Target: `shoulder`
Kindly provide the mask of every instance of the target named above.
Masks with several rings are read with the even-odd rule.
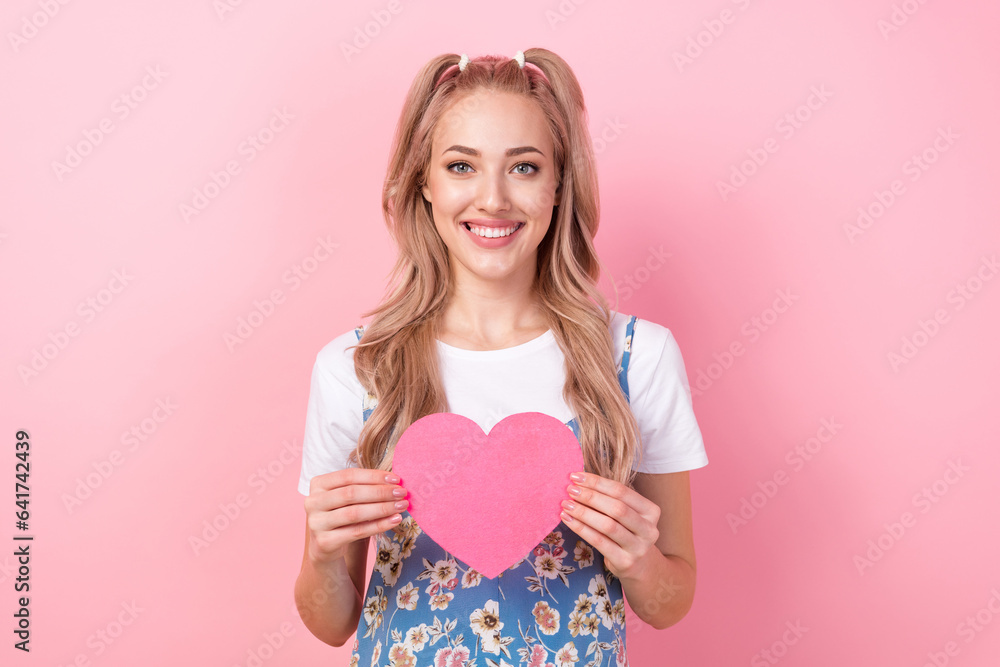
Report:
[[[692,395],[681,351],[670,329],[658,323],[637,318],[634,325],[627,373],[631,407],[641,434],[642,454],[635,467],[638,472],[653,474],[668,473],[696,469],[708,463],[700,428],[693,410]],[[624,338],[624,329],[630,316],[623,316],[616,326],[623,331],[615,335]]]
[[[612,334],[616,352],[620,355],[626,351],[626,343],[630,354],[630,366],[634,363],[644,366],[650,361],[655,364],[666,348],[676,348],[676,342],[671,331],[666,327],[653,321],[638,318],[628,314],[612,311]],[[631,340],[626,340],[629,334],[628,327],[631,322]]]
[[[358,342],[357,330],[353,328],[337,336],[322,347],[318,352],[315,359],[315,370],[321,379],[337,381],[359,391],[361,386],[354,372],[354,347]]]
[[[670,329],[656,322],[638,318],[633,322],[631,339],[627,341],[626,329],[633,316],[616,313],[613,319],[615,346],[620,360],[625,363],[623,352],[628,351],[627,374],[632,404],[635,409],[642,410],[648,405],[663,407],[662,401],[674,401],[686,398],[690,402],[690,387],[681,350]]]

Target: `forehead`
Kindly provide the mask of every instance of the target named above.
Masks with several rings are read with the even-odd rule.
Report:
[[[458,144],[477,149],[485,154],[502,152],[508,148],[529,145],[537,146],[549,157],[552,153],[552,142],[545,115],[536,102],[526,96],[493,91],[480,90],[472,94],[464,95],[445,111],[435,129],[433,141],[435,154],[451,145]]]

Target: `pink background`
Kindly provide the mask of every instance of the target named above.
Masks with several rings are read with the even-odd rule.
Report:
[[[2,338],[3,535],[0,560],[3,660],[49,665],[249,665],[264,645],[264,665],[346,664],[350,645],[335,649],[314,638],[298,619],[291,593],[302,555],[304,500],[296,491],[310,370],[317,351],[378,301],[394,256],[380,216],[379,199],[391,135],[408,85],[423,62],[438,53],[505,54],[544,45],[568,60],[584,87],[599,162],[603,219],[597,242],[607,270],[606,294],[619,282],[619,309],[669,326],[682,348],[711,464],[692,474],[699,586],[693,610],[680,624],[660,632],[628,619],[634,665],[925,665],[994,666],[1000,652],[997,445],[999,282],[987,262],[998,253],[998,8],[994,3],[764,1],[420,3],[241,2],[220,16],[214,3],[15,0],[3,8],[0,247]],[[31,654],[14,651],[13,457],[17,429],[31,434]],[[227,346],[241,319],[278,291],[246,341]],[[196,215],[181,215],[214,176],[222,184]],[[52,166],[81,144],[80,164],[60,176]],[[196,551],[189,541],[213,521],[225,527]],[[65,503],[89,477],[100,484],[70,508]],[[341,49],[368,29],[373,36],[350,58]],[[861,206],[877,214],[851,234]],[[743,171],[726,197],[717,185]],[[265,144],[251,152],[243,142],[258,133]],[[22,377],[37,351],[38,373]]]

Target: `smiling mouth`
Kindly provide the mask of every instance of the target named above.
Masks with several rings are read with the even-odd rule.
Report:
[[[472,233],[483,238],[500,238],[509,236],[517,231],[524,226],[524,223],[519,222],[507,227],[500,228],[496,228],[473,225],[468,222],[463,222],[462,226]]]

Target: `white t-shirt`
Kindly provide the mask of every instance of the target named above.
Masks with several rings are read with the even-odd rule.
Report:
[[[437,341],[443,385],[451,412],[473,419],[486,433],[502,418],[520,412],[541,412],[568,423],[575,415],[561,397],[565,378],[564,357],[551,329],[534,339],[514,347],[483,351],[465,350]],[[637,318],[634,328],[627,377],[631,408],[637,420],[644,448],[642,461],[634,467],[640,473],[667,473],[701,468],[709,463],[692,405],[691,392],[679,347],[669,329],[653,322]],[[363,426],[362,407],[366,393],[354,373],[353,350],[346,348],[359,342],[353,328],[326,344],[318,353],[312,373],[303,444],[302,463],[298,491],[308,496],[311,477],[348,467],[348,456],[356,446]],[[612,330],[617,362],[621,359],[629,316],[613,311]]]

